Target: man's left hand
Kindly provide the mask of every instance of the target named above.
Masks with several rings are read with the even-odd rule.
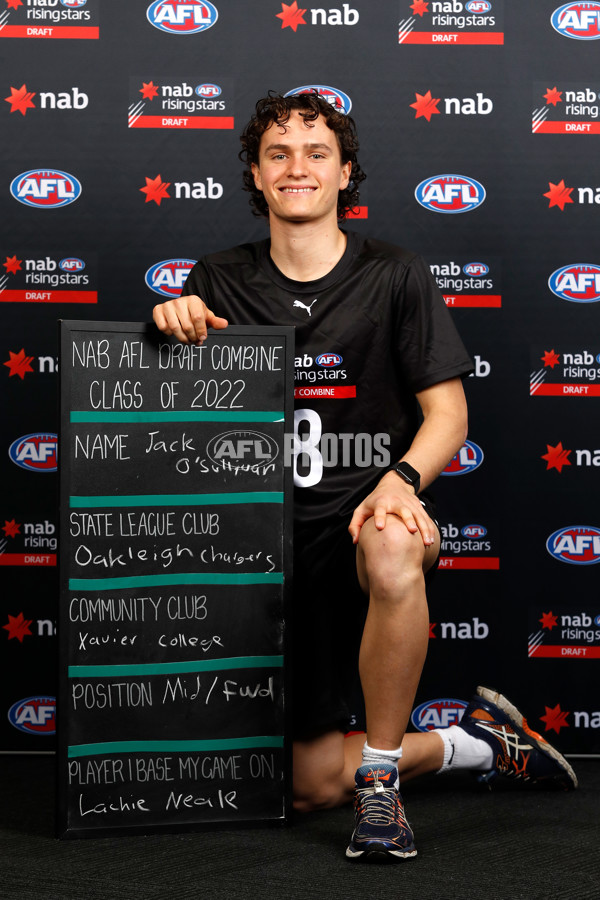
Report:
[[[361,527],[369,518],[373,517],[375,526],[380,531],[384,529],[387,515],[394,515],[402,521],[410,533],[420,532],[426,547],[432,545],[435,539],[435,525],[414,492],[414,488],[405,482],[394,472],[388,472],[382,478],[376,487],[355,510],[348,529],[355,545],[358,541]]]

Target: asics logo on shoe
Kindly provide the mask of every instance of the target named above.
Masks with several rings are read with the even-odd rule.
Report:
[[[365,777],[364,775],[364,780],[366,783],[378,781],[385,782],[390,782],[392,779],[393,771],[387,771],[384,769],[380,769],[374,770],[372,769]]]

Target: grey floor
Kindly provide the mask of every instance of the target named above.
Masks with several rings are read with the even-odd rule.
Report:
[[[364,865],[346,862],[344,850],[352,828],[352,810],[347,808],[297,817],[289,827],[60,841],[54,838],[54,761],[52,757],[0,757],[1,813],[0,897],[57,900],[165,900],[195,898],[247,898],[251,900],[335,898],[402,898],[406,900],[504,900],[562,898],[570,900],[600,899],[600,760],[572,760],[582,786],[574,792],[503,789],[491,792],[481,788],[469,776],[429,777],[404,786],[407,814],[416,834],[418,857],[395,865]]]

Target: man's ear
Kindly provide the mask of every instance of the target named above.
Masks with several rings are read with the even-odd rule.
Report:
[[[352,168],[352,164],[350,160],[342,166],[340,181],[340,185],[339,189],[343,190],[348,187],[349,182]]]
[[[260,175],[260,169],[256,163],[251,163],[251,171],[254,179],[255,185],[257,189],[262,191],[262,183]]]

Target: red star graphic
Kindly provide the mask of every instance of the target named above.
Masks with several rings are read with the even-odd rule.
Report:
[[[553,104],[556,108],[557,103],[562,101],[562,92],[558,90],[555,85],[553,89],[548,89],[544,96],[546,100],[547,105]]]
[[[3,265],[7,269],[7,274],[16,274],[16,272],[22,269],[21,265],[22,261],[17,259],[16,255],[10,258],[7,256],[6,261]]]
[[[11,86],[11,96],[4,98],[5,101],[11,104],[11,114],[18,110],[25,117],[28,108],[35,108],[35,104],[32,102],[32,98],[35,96],[35,92],[28,92],[25,84],[23,84],[21,88],[17,89]]]
[[[427,0],[414,0],[410,7],[413,11],[414,16],[419,15],[422,17],[428,10],[428,4]]]
[[[429,89],[426,94],[422,95],[416,92],[416,102],[409,105],[416,110],[415,118],[425,117],[429,123],[433,114],[441,114],[436,105],[440,102],[440,98],[436,99],[432,98],[431,92]]]
[[[7,9],[15,9],[15,10],[19,7],[23,5],[23,0],[7,0]]]
[[[299,25],[307,24],[303,17],[306,12],[306,9],[299,9],[296,0],[292,4],[288,5],[282,2],[282,12],[275,15],[282,20],[281,28],[291,27],[294,32],[296,32]]]
[[[569,715],[569,711],[562,711],[559,703],[553,708],[545,707],[546,712],[545,716],[540,717],[541,721],[545,722],[547,731],[555,730],[558,735],[562,727],[569,727],[569,725],[566,721],[566,717]]]
[[[549,198],[549,209],[556,205],[563,211],[567,203],[574,203],[570,196],[574,188],[567,188],[563,179],[557,184],[549,183],[550,190],[542,196]]]
[[[144,99],[147,99],[151,101],[157,96],[159,92],[159,88],[151,81],[148,83],[143,83],[143,88],[138,92],[141,92]]]
[[[572,450],[564,450],[561,441],[554,447],[547,445],[547,453],[541,457],[543,460],[547,461],[547,471],[553,468],[556,468],[560,474],[564,466],[570,466],[571,464],[568,458]]]
[[[10,521],[6,520],[3,528],[6,537],[10,537],[13,538],[20,534],[20,526],[14,519]]]
[[[552,610],[547,613],[542,613],[542,617],[539,621],[544,629],[552,630],[552,628],[558,626],[557,616],[552,613]]]
[[[27,372],[32,372],[34,371],[31,365],[34,357],[29,357],[25,355],[24,347],[16,354],[9,350],[9,355],[10,359],[3,364],[8,367],[10,371],[9,377],[17,375],[23,380]]]
[[[540,358],[544,364],[545,367],[549,367],[554,368],[555,365],[559,364],[560,360],[560,356],[558,353],[557,355],[553,348],[551,351],[545,351],[544,356]]]
[[[31,635],[32,633],[29,627],[32,623],[32,620],[26,620],[21,612],[18,616],[14,617],[8,614],[9,623],[2,628],[8,631],[8,640],[15,638],[22,643],[25,636],[27,635]]]
[[[163,199],[170,198],[167,190],[171,183],[162,182],[160,174],[154,179],[146,178],[146,186],[140,189],[140,191],[146,193],[146,203],[153,201],[160,205]]]
[[[429,639],[433,639],[437,638],[437,635],[436,635],[434,630],[437,623],[431,623],[430,621],[429,626]]]

